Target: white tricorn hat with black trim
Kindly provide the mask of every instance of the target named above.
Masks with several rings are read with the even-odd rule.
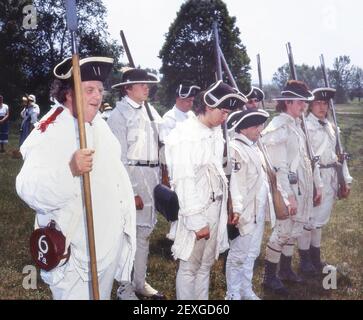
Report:
[[[334,98],[336,91],[337,90],[332,88],[326,87],[322,87],[324,88],[317,88],[312,91],[312,93],[314,97],[313,101],[329,101],[329,100]]]
[[[269,113],[264,110],[260,109],[246,109],[248,110],[236,111],[229,115],[227,121],[227,125],[228,131],[239,131],[239,130],[262,124],[269,118]]]
[[[252,86],[250,91],[246,96],[246,97],[248,100],[255,99],[259,102],[263,100],[264,100],[265,96],[264,92],[259,88],[257,87]]]
[[[113,89],[116,88],[126,85],[137,84],[153,84],[158,83],[160,82],[159,78],[155,75],[151,73],[148,73],[146,70],[133,68],[126,68],[126,69],[123,73],[121,82],[116,84],[112,86]]]
[[[80,66],[81,78],[82,81],[99,81],[104,82],[112,69],[113,65],[113,59],[106,57],[87,57],[79,61]],[[63,80],[71,79],[73,72],[72,59],[73,58],[69,57],[65,59],[54,68],[53,72],[56,78]]]
[[[282,91],[280,97],[275,98],[272,100],[279,101],[292,101],[296,100],[300,101],[304,101],[308,102],[313,100],[314,99],[314,95],[308,89],[305,83],[301,81],[295,80],[289,80]]]
[[[231,110],[235,110],[242,107],[247,103],[248,99],[240,92],[236,89],[227,84],[222,82],[222,80],[220,80],[210,86],[205,92],[203,96],[203,100],[206,105],[212,108],[223,108]]]
[[[185,83],[181,83],[178,87],[176,91],[176,98],[186,99],[187,98],[191,97],[195,97],[201,89],[199,86],[195,85],[190,85]]]

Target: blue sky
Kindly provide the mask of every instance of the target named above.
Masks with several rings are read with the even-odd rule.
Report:
[[[290,41],[293,49],[296,64],[304,63],[317,66],[319,62],[319,55],[323,53],[328,67],[332,66],[334,58],[343,54],[351,57],[352,64],[363,67],[363,42],[362,38],[363,22],[362,16],[363,8],[363,2],[355,0],[269,0],[255,0],[251,1],[239,0],[225,0],[230,15],[237,18],[236,24],[239,28],[241,33],[240,37],[251,60],[251,74],[254,83],[257,79],[256,55],[260,52],[264,83],[270,82],[273,74],[287,59],[285,44]],[[160,69],[161,61],[157,56],[165,40],[165,36],[179,9],[184,0],[134,0],[130,1],[110,0],[102,0],[108,10],[107,20],[111,37],[120,42],[119,31],[123,28],[136,64],[146,67]]]

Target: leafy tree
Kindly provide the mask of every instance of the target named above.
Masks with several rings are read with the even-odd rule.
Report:
[[[181,7],[174,22],[172,23],[166,36],[165,42],[159,54],[162,61],[161,73],[163,74],[162,85],[160,96],[164,105],[172,105],[175,97],[175,91],[180,82],[187,80],[194,82],[204,89],[215,81],[215,62],[213,38],[212,25],[214,21],[217,21],[220,39],[220,45],[225,57],[241,91],[246,92],[250,83],[249,64],[250,60],[247,55],[245,47],[241,42],[239,38],[240,33],[239,29],[235,26],[236,18],[230,17],[228,11],[224,2],[220,0],[187,0]]]
[[[24,92],[22,88],[26,80],[26,76],[23,71],[21,65],[21,60],[25,58],[25,50],[23,44],[22,46],[23,37],[21,33],[19,33],[19,26],[22,22],[22,11],[18,9],[23,3],[23,1],[15,1],[4,1],[0,2],[0,75],[0,92],[4,97],[5,102],[10,105],[10,116],[13,117],[16,111],[14,108],[16,99],[21,96]]]
[[[357,97],[360,103],[362,96],[363,98],[363,69],[359,67],[354,66],[352,69],[352,74],[350,87],[350,91],[349,95],[351,100],[352,100],[356,97]]]
[[[286,83],[290,78],[290,75],[289,64],[287,63],[282,66],[278,68],[278,69],[274,74],[272,80],[273,84],[279,88],[281,90],[282,90]]]
[[[320,67],[316,68],[315,67],[311,67],[305,64],[300,65],[295,65],[296,69],[297,79],[305,82],[311,90],[324,85],[323,80],[322,72]],[[278,68],[277,72],[274,73],[272,81],[274,85],[278,87],[282,90],[288,80],[291,79],[290,72],[289,64],[286,64]]]
[[[52,71],[53,67],[66,57],[71,55],[70,36],[67,30],[64,1],[58,0],[36,0],[32,1],[9,0],[0,2],[0,38],[1,42],[0,53],[1,60],[0,72],[6,71],[12,75],[11,79],[6,79],[5,83],[0,82],[1,90],[14,103],[25,93],[35,93],[40,106],[47,106],[49,101],[49,85],[53,78]],[[117,63],[122,49],[114,41],[110,41],[105,20],[106,9],[101,1],[91,0],[78,0],[77,5],[79,49],[81,57],[92,55],[103,55],[113,57]],[[24,16],[21,9],[27,4],[32,4],[36,8],[37,26],[32,30],[23,29],[23,22]]]
[[[346,103],[348,98],[349,86],[351,80],[352,74],[352,67],[350,64],[351,61],[349,56],[342,56],[336,57],[333,65],[333,69],[328,71],[330,83],[330,85],[336,89],[336,95],[335,97],[336,103]]]

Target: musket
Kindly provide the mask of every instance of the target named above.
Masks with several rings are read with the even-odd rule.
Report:
[[[84,111],[82,95],[80,66],[79,63],[79,57],[76,36],[78,25],[77,21],[76,6],[75,0],[66,0],[65,4],[66,8],[66,16],[68,31],[69,29],[71,35],[72,55],[73,78],[74,82],[74,90],[76,102],[76,107],[78,126],[79,131],[80,149],[86,149],[87,145],[84,120]],[[90,181],[90,177],[89,173],[84,173],[82,176],[84,200],[85,201],[86,217],[87,225],[88,243],[90,258],[91,277],[93,298],[95,300],[99,300],[99,292],[98,279],[96,255],[93,216],[92,205]]]
[[[145,108],[151,123],[152,129],[153,127],[154,140],[157,142],[158,146],[158,152],[159,154],[159,150],[162,146],[162,144],[159,139],[158,130],[148,102],[145,100],[144,102]],[[136,66],[132,57],[126,38],[123,31],[124,30],[120,30],[120,34],[124,49],[126,53],[129,63],[130,67],[135,68],[136,68]],[[170,186],[167,169],[165,165],[161,163],[162,175],[162,180],[164,185]]]
[[[260,54],[257,54],[257,63],[258,71],[259,83],[259,87],[262,91],[263,89],[262,74],[261,65]],[[261,102],[262,104],[262,108],[265,109],[265,106],[263,98]]]
[[[287,207],[280,191],[277,186],[276,168],[272,164],[267,151],[265,147],[260,140],[257,140],[257,145],[263,156],[265,160],[266,166],[266,171],[271,189],[272,198],[276,215],[279,220],[284,220],[289,216]],[[219,46],[220,57],[221,55],[222,62],[224,61],[223,65],[228,77],[230,82],[235,89],[239,90],[237,85],[232,74],[228,65],[226,62],[224,55],[222,51]]]
[[[221,51],[219,43],[219,35],[216,20],[213,24],[214,42],[215,50],[216,68],[217,80],[223,80],[222,68],[221,63],[222,62],[226,63],[226,62],[223,55],[222,59]],[[226,120],[222,125],[223,134],[225,141],[225,146],[224,155],[226,158],[226,162],[224,168],[227,178],[231,175],[232,171],[232,167],[230,155],[229,143],[227,125]]]
[[[306,145],[308,153],[309,158],[311,163],[312,171],[313,173],[320,160],[319,156],[314,155],[311,144],[309,134],[307,129],[305,116],[304,111],[301,116],[302,124],[302,129],[305,135]],[[290,42],[286,43],[286,48],[288,56],[290,71],[291,77],[293,80],[297,80],[297,75],[293,56]],[[315,197],[316,192],[316,188],[315,183],[313,183],[314,197]],[[313,203],[315,207],[321,203]]]
[[[127,43],[126,38],[122,29],[120,32],[120,34],[123,45],[125,51],[129,62],[130,67],[135,68],[136,68],[136,66],[133,59]],[[144,101],[144,104],[148,115],[151,122],[154,122],[154,118],[151,111],[147,101]],[[156,132],[158,132],[157,130]]]
[[[344,151],[341,140],[340,135],[338,124],[337,122],[336,111],[333,99],[330,99],[328,103],[329,103],[329,108],[331,112],[334,124],[334,128],[336,136],[336,152],[338,160],[338,163],[336,168],[337,172],[338,182],[338,199],[344,198],[348,198],[349,192],[346,186],[346,182],[343,173],[343,166],[346,165],[345,162],[350,159],[349,154]],[[325,65],[324,57],[321,53],[320,58],[321,67],[323,75],[325,87],[330,87]]]
[[[222,124],[223,136],[225,140],[224,151],[224,158],[226,159],[226,163],[224,165],[224,169],[228,182],[228,187],[227,210],[228,218],[227,229],[228,237],[232,240],[240,235],[239,231],[237,227],[231,224],[233,217],[233,209],[232,200],[229,187],[229,184],[232,172],[232,166],[230,154],[229,137],[227,127],[227,120]],[[224,60],[226,59],[222,60],[222,56],[219,43],[219,35],[216,21],[213,22],[214,44],[214,49],[216,64],[216,72],[217,80],[223,80],[221,61],[227,62]]]

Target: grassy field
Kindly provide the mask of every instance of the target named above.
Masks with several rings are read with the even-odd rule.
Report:
[[[323,231],[323,256],[326,261],[338,267],[339,271],[337,289],[333,290],[323,290],[321,281],[313,280],[299,287],[290,287],[292,295],[288,299],[312,299],[316,300],[327,299],[345,299],[352,300],[363,299],[363,282],[362,275],[363,257],[362,252],[363,236],[363,203],[362,198],[363,188],[363,104],[359,105],[338,106],[338,119],[342,130],[343,142],[347,151],[353,156],[350,165],[351,174],[354,178],[353,188],[349,199],[337,202],[330,222]],[[15,178],[21,167],[22,160],[12,158],[12,151],[17,148],[18,140],[18,128],[17,124],[12,124],[9,144],[5,154],[0,154],[0,251],[1,255],[0,266],[0,299],[50,299],[51,295],[49,290],[38,277],[37,289],[24,289],[22,285],[25,276],[22,272],[24,267],[32,264],[28,247],[28,240],[33,228],[34,213],[17,197],[15,189]],[[175,279],[177,263],[173,260],[170,254],[171,242],[165,238],[168,228],[168,224],[160,215],[158,225],[152,236],[151,243],[148,276],[148,281],[156,288],[166,293],[169,299],[175,299]],[[211,276],[210,299],[224,299],[225,291],[225,279],[223,273],[223,261],[222,256],[213,268]],[[256,264],[254,286],[256,293],[265,299],[276,299],[277,297],[266,295],[261,288],[263,272],[263,265],[264,245],[271,231],[267,225],[261,255]],[[297,258],[295,253],[294,264],[297,267]],[[115,289],[112,296],[115,297]]]

